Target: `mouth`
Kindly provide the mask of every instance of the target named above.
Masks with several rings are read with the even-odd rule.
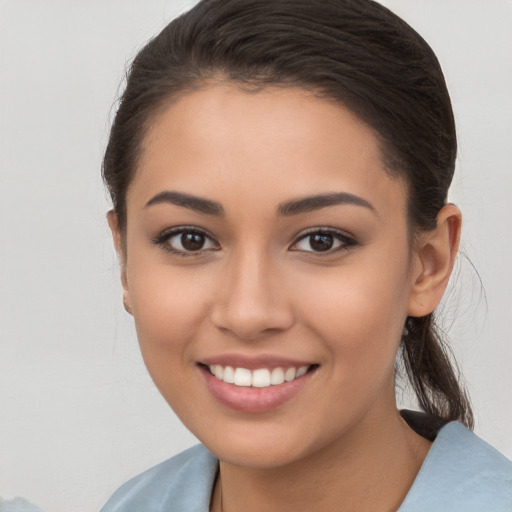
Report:
[[[303,376],[318,365],[308,365],[297,367],[292,366],[288,367],[262,368],[251,370],[247,368],[241,367],[224,366],[217,364],[207,366],[208,371],[219,380],[229,384],[241,387],[248,387],[263,388],[281,385],[287,382],[293,381]]]
[[[252,413],[260,413],[270,411],[289,401],[305,388],[319,368],[318,364],[306,364],[259,367],[251,369],[241,366],[218,364],[199,363],[198,366],[210,392],[221,404],[237,411]]]

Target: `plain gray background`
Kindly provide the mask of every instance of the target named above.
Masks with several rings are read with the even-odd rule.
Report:
[[[108,132],[112,105],[124,72],[124,65],[144,42],[193,1],[173,0],[2,0],[0,8],[0,495],[11,498],[21,494],[49,512],[96,511],[118,485],[134,474],[196,442],[180,424],[153,386],[140,359],[131,318],[122,309],[117,264],[104,217],[109,205],[100,180],[100,163]],[[453,347],[466,378],[476,410],[476,432],[512,458],[512,347],[511,340],[512,294],[512,169],[512,1],[506,0],[388,0],[384,3],[401,15],[429,41],[441,60],[451,92],[458,124],[460,155],[451,198],[464,212],[463,248],[478,270],[488,299],[486,304],[476,274],[463,258],[458,267],[458,278],[445,309]]]

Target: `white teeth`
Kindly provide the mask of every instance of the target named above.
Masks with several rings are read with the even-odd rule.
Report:
[[[260,369],[252,371],[252,386],[261,388],[264,387],[269,387],[271,383],[270,372],[268,369]]]
[[[234,384],[238,386],[249,387],[252,383],[252,373],[250,370],[243,368],[236,368],[234,375]]]
[[[224,371],[223,367],[219,365],[215,365],[214,368],[214,374],[219,380],[223,380],[223,375]]]
[[[223,379],[223,381],[230,384],[234,383],[234,375],[235,371],[232,367],[228,366],[224,368]]]
[[[296,377],[296,369],[292,367],[287,369],[284,375],[284,379],[288,382],[294,380]]]
[[[297,368],[292,367],[285,369],[278,367],[271,370],[266,368],[257,369],[253,371],[245,368],[234,368],[230,366],[224,367],[220,365],[210,365],[209,368],[211,373],[218,379],[230,384],[243,387],[254,387],[261,388],[268,387],[272,385],[279,385],[285,382],[289,382],[306,374],[310,366],[304,366]]]
[[[307,366],[303,366],[298,369],[296,374],[296,378],[298,378],[304,375],[307,371],[309,367]]]
[[[282,368],[276,368],[272,371],[270,381],[271,385],[278,385],[284,383],[284,372]]]

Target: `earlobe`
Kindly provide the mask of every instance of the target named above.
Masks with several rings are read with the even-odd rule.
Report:
[[[462,218],[460,210],[454,205],[448,204],[441,209],[438,215],[436,228],[425,232],[419,237],[418,244],[415,252],[416,264],[414,268],[412,291],[409,302],[408,316],[419,317],[432,313],[441,300],[448,283],[459,247]]]
[[[119,220],[117,214],[111,209],[107,214],[108,223],[111,231],[115,249],[118,256],[121,269],[121,281],[123,289],[123,305],[125,309],[129,314],[133,314],[129,298],[129,294],[126,267],[126,252],[123,243],[123,238],[119,224]]]

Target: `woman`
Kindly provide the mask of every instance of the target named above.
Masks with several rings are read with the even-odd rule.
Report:
[[[369,1],[206,0],[168,26],[136,56],[112,129],[104,161],[104,176],[115,206],[108,217],[121,265],[125,307],[134,317],[145,365],[165,399],[202,444],[132,479],[113,496],[103,511],[154,510],[248,511],[255,510],[506,510],[512,507],[512,464],[469,431],[473,424],[471,408],[435,330],[432,315],[446,288],[458,247],[462,214],[446,199],[455,164],[456,140],[450,101],[437,59],[420,36],[384,7]],[[398,411],[395,402],[395,376],[401,360],[425,414]]]

